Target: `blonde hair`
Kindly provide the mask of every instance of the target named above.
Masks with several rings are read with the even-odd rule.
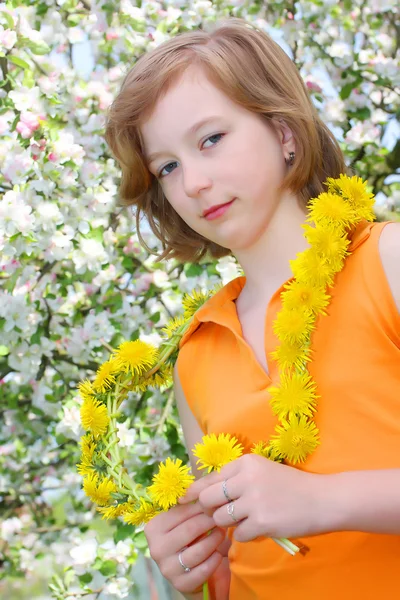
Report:
[[[168,40],[149,52],[141,55],[124,79],[119,93],[110,107],[107,117],[105,139],[122,170],[120,197],[123,205],[136,205],[136,224],[139,238],[144,247],[151,252],[140,233],[140,219],[144,213],[152,230],[162,244],[163,251],[158,255],[160,259],[173,257],[181,261],[197,262],[208,252],[215,258],[231,254],[230,250],[214,243],[192,230],[169,204],[156,177],[148,170],[144,155],[144,147],[140,126],[151,114],[160,99],[189,66],[201,67],[211,82],[237,104],[263,116],[268,123],[272,118],[283,119],[293,132],[296,144],[296,159],[284,179],[281,189],[290,189],[306,205],[309,199],[324,191],[323,184],[327,177],[338,177],[340,173],[348,172],[341,149],[332,133],[320,118],[309,96],[308,91],[295,65],[282,48],[260,29],[242,19],[231,18],[218,24],[209,32],[201,30],[182,33]]]

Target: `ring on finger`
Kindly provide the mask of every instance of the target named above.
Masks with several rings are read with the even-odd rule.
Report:
[[[183,552],[185,548],[181,550],[178,555],[178,559],[180,564],[184,570],[187,573],[191,571],[191,568],[186,565],[185,564],[182,559],[182,552]]]
[[[227,506],[227,511],[228,513],[234,521],[238,521],[234,514],[234,503],[232,500]]]
[[[232,502],[232,500],[229,495],[227,489],[227,481],[225,478],[222,483],[222,487],[224,495],[228,502]]]

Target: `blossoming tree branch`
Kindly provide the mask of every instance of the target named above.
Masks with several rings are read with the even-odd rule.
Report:
[[[180,31],[201,27],[223,16],[240,16],[261,26],[271,33],[280,30],[287,52],[292,56],[323,119],[333,128],[351,165],[370,187],[386,217],[398,218],[400,186],[392,176],[400,161],[395,123],[399,108],[398,42],[395,1],[342,2],[218,3],[203,1],[186,4],[143,2],[139,7],[126,0],[102,3],[73,0],[0,1],[0,414],[0,559],[1,565],[0,596],[30,599],[48,588],[57,600],[94,593],[122,599],[136,590],[132,573],[140,552],[149,556],[138,510],[147,510],[144,491],[162,483],[165,469],[177,468],[186,477],[187,456],[177,418],[168,364],[150,376],[155,386],[132,381],[130,343],[138,341],[160,350],[173,332],[163,331],[180,312],[184,295],[198,288],[206,294],[240,274],[232,258],[182,265],[172,261],[157,263],[139,244],[132,213],[118,205],[119,172],[103,140],[105,114],[126,71],[139,56]],[[108,384],[119,382],[121,405],[106,404]],[[131,504],[129,514],[107,520],[108,514],[125,501]],[[158,243],[150,232],[144,233],[147,244],[156,250]],[[281,415],[283,398],[276,394],[274,407]],[[312,414],[312,385],[304,397]],[[114,471],[113,479],[102,484],[107,468]],[[133,481],[136,493],[124,495]],[[111,493],[123,496],[110,505]],[[147,354],[152,365],[161,356]],[[142,505],[128,502],[137,495]],[[115,360],[120,365],[118,374],[112,369]]]

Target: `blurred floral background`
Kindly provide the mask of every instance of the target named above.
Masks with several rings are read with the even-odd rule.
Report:
[[[112,349],[125,339],[142,339],[158,344],[162,327],[181,310],[182,294],[198,287],[206,291],[241,274],[233,258],[183,265],[172,260],[160,263],[140,248],[131,209],[121,208],[118,199],[119,171],[103,140],[105,114],[118,89],[123,75],[140,55],[180,32],[209,27],[216,21],[234,15],[255,23],[273,36],[295,62],[323,119],[332,128],[356,174],[367,180],[376,196],[378,219],[400,219],[400,71],[399,67],[400,15],[395,0],[208,1],[16,0],[0,4],[0,597],[15,600],[144,598],[153,600],[174,597],[150,560],[142,527],[101,520],[90,500],[84,496],[75,466],[79,459],[80,403],[75,385],[82,379],[91,378]],[[151,389],[142,394],[129,394],[118,426],[121,443],[128,451],[127,467],[137,481],[147,485],[159,462],[172,455],[187,460],[171,389]],[[158,242],[148,229],[145,235],[148,245],[156,250]]]

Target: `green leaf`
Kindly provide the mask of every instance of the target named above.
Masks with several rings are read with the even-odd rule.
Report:
[[[37,16],[45,16],[50,7],[45,3],[41,3],[37,6],[36,11]]]
[[[30,49],[33,54],[38,55],[44,55],[50,53],[51,48],[49,47],[47,43],[42,40],[40,41],[33,41],[26,38],[22,38],[26,46]]]
[[[16,131],[16,127],[20,119],[19,113],[15,118],[11,125],[10,130],[12,132]],[[18,233],[11,236],[10,241],[13,241],[17,237],[21,235],[21,234],[19,231]]]
[[[38,328],[34,334],[33,333],[30,339],[30,344],[36,344],[40,345],[41,340],[43,337],[45,332],[44,331],[43,327],[38,327]]]
[[[0,17],[4,19],[6,22],[9,29],[14,29],[15,25],[14,26],[14,21],[11,15],[6,12],[2,10],[0,10]]]
[[[17,56],[12,55],[8,55],[8,60],[14,64],[24,69],[29,69],[31,68],[29,64],[24,60]]]
[[[107,577],[108,576],[112,576],[116,574],[117,570],[117,563],[111,560],[106,560],[108,561],[104,561],[99,570],[102,575]]]
[[[79,576],[79,579],[80,583],[84,584],[88,584],[93,580],[93,576],[89,573],[84,573],[83,575]]]
[[[155,314],[150,315],[149,320],[151,320],[155,324],[159,322],[160,318],[160,312],[153,313]]]
[[[88,239],[93,239],[97,241],[102,242],[104,233],[104,228],[100,226],[100,227],[95,228],[91,228],[89,232],[86,234],[81,234],[83,238]]]
[[[73,15],[68,15],[67,20],[67,22],[68,26],[72,28],[76,26],[80,23],[81,19],[81,16],[77,14],[71,14]]]
[[[352,91],[356,86],[356,85],[354,82],[346,84],[342,89],[341,89],[339,94],[341,99],[344,100],[346,100],[350,95]]]
[[[362,121],[369,119],[370,115],[371,117],[371,112],[369,108],[367,107],[363,107],[358,109],[351,115]]]
[[[135,547],[140,550],[146,549],[148,547],[148,543],[144,533],[145,532],[141,531],[136,534],[135,535],[133,539]]]
[[[0,345],[0,356],[5,356],[9,354],[9,349],[8,347],[4,345]]]
[[[201,265],[194,263],[192,263],[185,266],[184,271],[186,276],[189,277],[195,277],[200,275],[203,273],[203,269]]]
[[[134,264],[132,258],[128,256],[124,256],[123,260],[122,261],[122,265],[124,268],[126,270],[130,272],[133,271],[134,268]]]
[[[128,538],[132,538],[134,534],[135,530],[134,526],[131,525],[126,523],[118,523],[117,529],[113,537],[114,538],[114,542],[117,543],[124,540]]]

